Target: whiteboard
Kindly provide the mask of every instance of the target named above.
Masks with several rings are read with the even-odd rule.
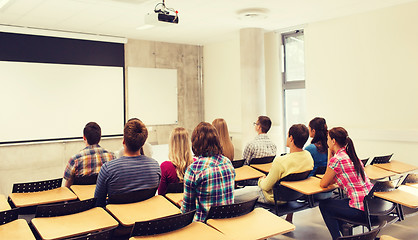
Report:
[[[127,109],[128,119],[133,118],[139,118],[147,125],[160,125],[177,124],[178,120],[177,73],[177,69],[164,69],[150,68],[128,67],[127,74]]]
[[[0,129],[0,143],[6,143],[74,138],[83,137],[83,129],[86,124],[91,121],[97,122],[101,127],[103,135],[122,135],[124,120],[123,71],[123,67],[113,67],[80,65],[14,62],[0,61],[0,84],[1,88],[0,101],[1,106]]]

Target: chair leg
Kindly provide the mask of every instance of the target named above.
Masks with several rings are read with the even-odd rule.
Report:
[[[340,230],[343,236],[349,236],[353,235],[353,226],[351,224],[345,223],[341,226],[341,229]]]
[[[399,220],[400,221],[401,221],[405,220],[402,207],[400,204],[397,204],[396,206],[396,210]]]

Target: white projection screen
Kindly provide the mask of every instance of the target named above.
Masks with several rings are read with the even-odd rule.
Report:
[[[75,138],[82,137],[85,124],[91,121],[97,122],[101,127],[103,136],[108,135],[120,135],[123,129],[124,119],[124,82],[123,67],[67,64],[36,63],[4,61],[0,61],[0,82],[1,90],[0,99],[1,107],[0,130],[0,143],[10,143]]]

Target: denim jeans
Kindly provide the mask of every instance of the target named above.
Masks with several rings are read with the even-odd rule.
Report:
[[[335,217],[341,217],[349,219],[358,220],[365,219],[365,212],[358,209],[353,208],[349,206],[349,198],[346,199],[326,199],[320,202],[319,206],[322,216],[327,227],[331,235],[333,240],[334,240],[341,236],[340,231],[342,223]]]

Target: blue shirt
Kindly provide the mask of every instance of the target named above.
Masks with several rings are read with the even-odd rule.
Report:
[[[317,168],[323,166],[327,166],[328,155],[327,152],[323,153],[318,152],[318,151],[317,147],[313,144],[311,144],[306,147],[305,146],[305,150],[309,151],[314,161],[314,165],[313,169],[309,175],[310,176],[311,176],[316,172]]]
[[[120,194],[127,193],[139,190],[158,187],[161,176],[161,171],[157,161],[141,154],[140,156],[130,157],[123,156],[120,158],[105,163],[101,168],[98,177],[95,192],[95,196],[97,199],[97,206],[106,206],[106,199],[107,195]]]

